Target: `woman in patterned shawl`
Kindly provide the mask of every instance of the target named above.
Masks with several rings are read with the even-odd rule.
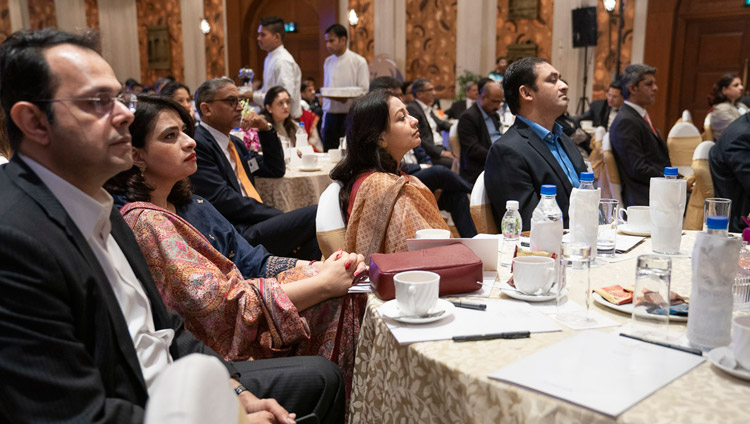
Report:
[[[341,210],[346,211],[347,223],[345,248],[362,253],[367,257],[374,252],[390,253],[407,250],[406,239],[415,237],[417,230],[427,228],[449,229],[440,214],[434,195],[418,178],[400,172],[400,162],[405,154],[421,143],[416,119],[410,116],[403,102],[384,90],[375,90],[355,101],[346,119],[347,156],[331,173],[331,178],[343,182],[339,198]]]
[[[196,171],[195,141],[189,136],[194,127],[188,113],[169,98],[140,96],[133,124],[130,128],[134,153],[134,167],[110,181],[106,187],[116,194],[123,194],[131,201],[120,210],[133,231],[167,307],[181,315],[188,329],[228,360],[256,359],[295,355],[321,355],[340,365],[350,384],[357,338],[366,300],[364,295],[346,294],[355,276],[364,270],[363,256],[339,251],[320,264],[270,256],[263,248],[252,248],[207,201],[191,195],[187,177]],[[248,261],[237,262],[242,267],[261,274],[245,275],[228,256],[255,256],[255,267],[245,265]],[[232,255],[222,254],[211,244],[219,239],[232,239]],[[201,208],[201,214],[186,214],[200,217],[195,226],[180,216],[186,208]],[[200,233],[195,227],[211,228],[209,235]],[[227,227],[231,237],[220,234]],[[277,270],[297,265],[276,275]]]

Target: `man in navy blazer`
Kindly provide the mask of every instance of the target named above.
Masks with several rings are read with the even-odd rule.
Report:
[[[479,99],[460,117],[457,128],[458,138],[461,146],[460,165],[460,176],[473,185],[479,175],[484,169],[487,156],[491,144],[500,138],[502,129],[497,112],[500,108],[504,98],[502,87],[488,78],[481,87]]]
[[[441,131],[449,131],[451,126],[449,122],[441,120],[434,115],[432,106],[435,101],[435,91],[434,87],[430,81],[426,79],[417,79],[412,84],[412,90],[415,100],[407,104],[407,109],[410,115],[418,120],[418,128],[421,140],[421,145],[428,154],[434,164],[444,166],[450,169],[452,165],[454,157],[452,153],[444,148],[442,144],[442,136],[438,137]]]
[[[623,106],[624,100],[622,93],[621,82],[617,79],[611,83],[606,94],[606,99],[598,100],[591,102],[589,109],[580,116],[576,117],[574,120],[576,127],[580,127],[580,122],[584,120],[591,120],[594,128],[601,126],[608,130],[610,125],[619,110]]]
[[[257,128],[263,155],[248,151],[243,142],[229,133],[240,124],[242,107],[239,103],[239,91],[230,78],[215,78],[205,82],[195,91],[195,103],[202,120],[195,133],[198,170],[190,178],[196,193],[210,201],[217,210],[253,245],[263,244],[273,255],[312,260],[322,257],[317,242],[315,228],[315,217],[318,206],[311,206],[284,213],[253,198],[241,185],[233,156],[228,148],[230,143],[239,155],[242,169],[254,186],[254,176],[274,178],[284,177],[285,163],[282,148],[274,129],[260,115],[254,115],[252,124]]]
[[[539,201],[541,186],[547,184],[557,185],[556,200],[563,214],[565,224],[567,228],[569,199],[573,188],[579,186],[579,173],[587,170],[582,157],[572,141],[562,132],[562,128],[554,121],[568,108],[567,86],[560,78],[560,73],[544,59],[529,57],[515,61],[508,68],[502,81],[506,101],[512,113],[517,116],[513,126],[490,148],[485,166],[485,185],[490,199],[495,220],[499,224],[505,212],[506,200],[518,200],[524,229],[530,229],[531,215]]]
[[[217,355],[185,330],[179,317],[166,310],[133,234],[101,186],[111,177],[132,166],[132,148],[128,128],[134,116],[118,95],[122,87],[111,68],[95,50],[95,38],[67,34],[55,29],[11,34],[0,47],[0,97],[14,154],[10,163],[0,168],[0,294],[0,422],[103,422],[142,423],[150,394],[191,389],[153,383],[172,363],[189,354]],[[274,418],[280,422],[292,422],[286,409],[303,415],[313,412],[333,422],[343,419],[343,379],[333,363],[321,358],[301,357],[225,364],[238,398],[253,420]],[[212,390],[230,390],[229,384]]]

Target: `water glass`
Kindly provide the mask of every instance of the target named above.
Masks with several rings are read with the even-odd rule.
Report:
[[[656,255],[640,255],[637,259],[633,305],[632,321],[632,330],[635,335],[650,339],[663,340],[668,338],[669,311],[670,305],[671,259],[667,257]]]
[[[731,199],[721,198],[707,198],[704,202],[704,208],[703,229],[704,233],[707,229],[706,221],[709,216],[725,216],[728,220],[730,219],[731,203]]]
[[[619,201],[615,199],[601,199],[599,205],[599,222],[597,248],[598,256],[609,257],[615,256]]]
[[[560,275],[558,279],[557,300],[557,309],[556,318],[567,325],[572,326],[584,326],[594,321],[589,316],[592,302],[590,276],[591,248],[589,244],[581,242],[568,242],[562,244],[560,259]],[[563,312],[562,296],[567,291],[568,299],[582,299],[587,307],[584,314],[575,311]]]

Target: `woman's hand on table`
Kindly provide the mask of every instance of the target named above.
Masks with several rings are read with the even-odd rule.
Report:
[[[345,295],[352,284],[355,275],[365,270],[364,256],[360,254],[346,252],[339,250],[328,257],[322,264],[320,268],[319,276],[325,283],[331,294],[331,298]]]

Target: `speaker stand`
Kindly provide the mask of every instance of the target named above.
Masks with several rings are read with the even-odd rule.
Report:
[[[586,95],[588,76],[588,59],[587,61],[588,46],[584,46],[584,60],[583,85],[583,95],[579,98],[578,103],[576,109],[576,116],[582,115],[590,105],[590,101]]]

